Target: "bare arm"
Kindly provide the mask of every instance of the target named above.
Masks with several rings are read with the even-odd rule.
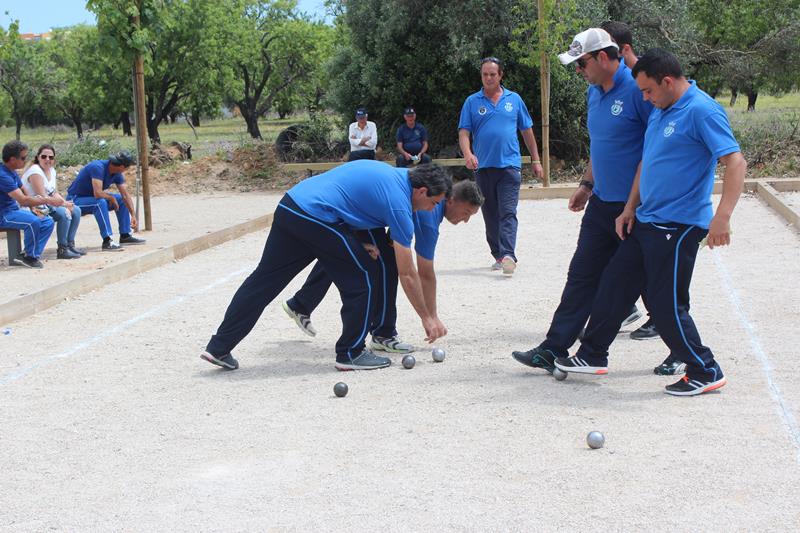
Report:
[[[420,278],[414,266],[411,248],[402,247],[395,241],[394,245],[399,281],[410,303],[422,320],[427,342],[432,342],[445,335],[447,331],[443,324],[431,313],[426,304]]]
[[[722,157],[719,161],[725,166],[725,172],[723,178],[723,185],[722,196],[715,214],[710,223],[707,239],[708,246],[712,249],[716,246],[724,246],[730,244],[730,219],[743,189],[743,185],[746,172],[747,164],[741,152],[735,152]]]
[[[577,189],[572,194],[568,202],[568,207],[571,211],[576,212],[582,211],[592,194],[592,189],[589,188],[583,185],[579,185]],[[592,163],[590,158],[582,178],[582,181],[594,182],[593,178]]]
[[[540,161],[539,150],[531,127],[520,131],[533,161]],[[533,174],[540,178],[544,175],[541,162],[537,163],[532,163]]]
[[[423,296],[428,310],[433,317],[438,317],[436,298],[436,290],[437,282],[434,267],[434,262],[417,254],[417,265]]]
[[[130,216],[131,226],[134,230],[138,228],[138,222],[135,216],[135,210],[131,195],[130,194],[125,183],[117,184],[118,191],[119,190],[128,209]]]
[[[402,142],[397,142],[396,145],[399,154],[403,156],[406,160],[410,160],[411,159],[411,155],[404,149],[403,144]]]
[[[109,204],[114,211],[118,208],[118,204],[115,197],[110,194],[105,192],[102,187],[103,183],[101,179],[92,178],[93,197],[98,198],[106,199]]]
[[[468,169],[477,170],[479,162],[477,158],[473,153],[471,149],[470,138],[470,134],[469,130],[463,129],[459,129],[459,145],[464,157],[465,165]]]
[[[7,194],[18,203],[21,207],[36,207],[45,204],[55,206],[60,205],[59,201],[51,197],[35,196],[28,196],[19,188]]]

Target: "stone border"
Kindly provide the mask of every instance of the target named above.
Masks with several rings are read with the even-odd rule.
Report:
[[[58,304],[69,298],[81,295],[109,284],[123,280],[226,242],[265,228],[272,224],[273,215],[269,214],[233,226],[147,253],[143,255],[47,288],[12,300],[0,305],[0,325],[17,321]]]
[[[108,284],[126,279],[176,260],[182,259],[188,256],[270,226],[273,215],[269,214],[199,237],[148,253],[139,257],[100,270],[15,299],[0,305],[0,325],[16,321],[32,315],[62,302],[66,299],[84,294]],[[800,191],[800,180],[771,181],[767,180],[745,180],[745,191],[756,193],[785,220],[800,230],[800,213],[781,201],[777,192]],[[547,187],[523,187],[520,192],[520,200],[568,199],[576,188],[574,184]],[[713,194],[721,194],[722,182],[716,182]]]

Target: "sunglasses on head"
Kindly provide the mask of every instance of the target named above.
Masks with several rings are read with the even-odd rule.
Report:
[[[486,63],[494,63],[498,65],[498,66],[502,68],[502,64],[501,60],[496,57],[487,57],[482,59],[480,64],[482,65]]]

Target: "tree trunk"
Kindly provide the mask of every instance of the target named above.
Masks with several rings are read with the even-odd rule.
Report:
[[[755,110],[756,101],[758,96],[758,92],[753,90],[749,90],[751,91],[747,91],[748,104],[747,105],[747,112],[754,112]]]
[[[738,90],[734,88],[731,88],[731,97],[729,105],[729,107],[734,107],[737,100],[738,94]]]
[[[82,122],[80,118],[79,117],[77,118],[73,118],[73,122],[75,126],[77,134],[78,139],[83,139],[83,133]]]
[[[242,105],[245,103],[240,103],[239,107],[243,118],[244,118],[247,126],[247,130],[253,139],[261,140],[262,138],[258,124],[258,116],[254,106],[248,105]]]
[[[123,136],[132,136],[132,131],[130,117],[128,110],[121,113],[120,120],[123,130]]]
[[[22,117],[18,115],[15,115],[16,133],[16,140],[20,141],[21,133],[22,121]]]
[[[192,112],[191,117],[191,122],[192,126],[197,127],[201,126],[200,125],[200,114],[197,112]]]
[[[285,110],[278,110],[279,119],[285,119],[288,114]]]

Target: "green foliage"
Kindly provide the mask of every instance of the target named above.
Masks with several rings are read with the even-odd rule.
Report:
[[[85,136],[85,137],[69,144],[66,148],[58,151],[58,163],[62,166],[80,166],[97,159],[106,159],[112,154],[118,152],[121,148],[118,142],[113,141],[107,142],[91,136]]]

